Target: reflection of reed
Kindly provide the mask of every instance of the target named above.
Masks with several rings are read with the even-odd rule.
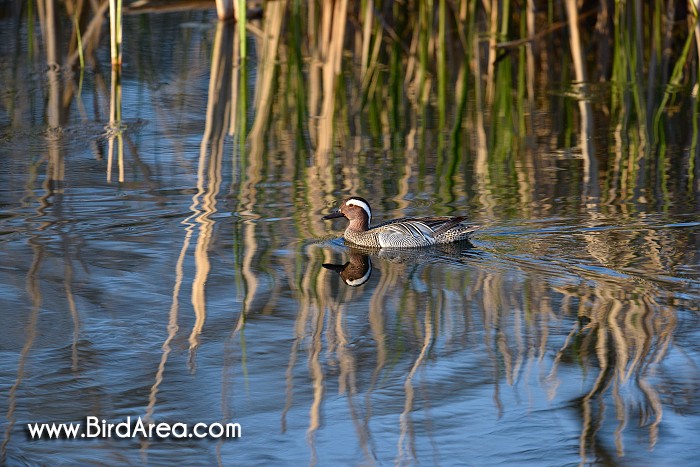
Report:
[[[64,269],[64,289],[68,304],[69,310],[73,323],[73,339],[71,347],[71,356],[72,363],[71,367],[73,371],[78,371],[78,337],[79,339],[81,325],[80,318],[73,291],[73,265],[72,265],[67,246],[66,247],[65,253],[66,255]]]
[[[39,269],[42,264],[44,257],[44,247],[38,242],[31,240],[30,242],[34,254],[32,263],[27,274],[26,284],[26,288],[32,302],[31,310],[29,316],[24,344],[20,353],[17,368],[17,377],[14,384],[9,388],[7,399],[7,404],[8,410],[5,418],[8,422],[6,427],[3,441],[0,447],[0,464],[5,464],[7,457],[7,447],[10,442],[14,426],[16,421],[14,412],[17,408],[17,392],[25,376],[25,368],[29,354],[33,347],[37,334],[38,320],[42,302],[42,296],[39,279]]]
[[[628,86],[628,78],[641,75],[643,53],[635,53],[615,80],[612,102],[591,102],[589,94],[576,96],[580,121],[557,122],[570,96],[550,96],[530,102],[530,116],[538,111],[537,128],[518,132],[498,121],[493,100],[512,94],[511,82],[498,76],[519,65],[517,59],[496,67],[497,40],[504,10],[492,2],[459,2],[461,22],[472,21],[489,30],[469,32],[458,52],[435,42],[445,34],[443,14],[457,3],[438,2],[439,23],[428,6],[402,2],[409,16],[419,8],[420,19],[391,17],[393,5],[365,2],[361,34],[355,34],[364,94],[344,105],[341,79],[353,80],[340,74],[352,60],[343,61],[345,32],[355,27],[356,6],[350,1],[294,3],[294,28],[321,23],[321,33],[307,27],[309,42],[285,29],[286,2],[269,2],[265,8],[256,72],[248,74],[247,64],[234,69],[239,52],[231,50],[232,26],[218,24],[214,42],[206,127],[199,158],[197,192],[190,207],[192,215],[184,221],[184,238],[176,269],[167,336],[147,409],[152,415],[177,322],[184,259],[197,232],[192,300],[196,318],[189,340],[194,352],[206,317],[206,285],[210,267],[208,255],[221,180],[225,127],[229,126],[242,143],[234,159],[235,197],[240,206],[234,242],[244,307],[235,331],[240,331],[257,298],[264,297],[270,310],[279,291],[266,289],[260,274],[272,261],[266,251],[288,247],[285,241],[318,237],[325,229],[314,215],[341,190],[376,189],[376,198],[406,210],[415,196],[441,202],[473,198],[486,217],[498,216],[497,209],[519,208],[512,215],[524,217],[559,215],[566,210],[553,201],[577,196],[574,186],[582,178],[593,196],[597,185],[606,188],[604,204],[593,204],[623,222],[638,215],[631,205],[617,203],[655,196],[652,166],[641,159],[648,157],[645,122],[653,112],[653,95],[644,101],[639,82]],[[611,393],[620,420],[619,435],[631,416],[621,388],[630,384],[643,393],[652,422],[649,428],[652,445],[662,413],[658,385],[650,384],[654,368],[665,355],[676,317],[647,289],[622,290],[592,274],[576,270],[574,276],[597,283],[597,289],[564,287],[561,311],[552,305],[552,292],[535,270],[532,283],[515,290],[504,272],[486,270],[448,288],[464,300],[482,303],[486,347],[491,354],[495,386],[494,399],[499,411],[509,410],[500,397],[501,381],[516,386],[534,353],[545,358],[551,322],[573,313],[590,322],[583,329],[573,328],[552,367],[552,397],[556,397],[556,371],[571,351],[599,376],[582,398],[582,453],[589,451],[602,423],[602,397]],[[401,267],[384,265],[374,287],[334,296],[330,282],[317,255],[300,253],[301,262],[285,266],[300,300],[287,374],[287,403],[282,420],[292,405],[293,379],[300,348],[306,346],[313,401],[309,410],[309,437],[312,442],[321,424],[321,409],[328,377],[323,367],[324,349],[340,362],[339,385],[354,405],[361,363],[345,345],[353,339],[344,321],[349,316],[342,303],[370,290],[368,320],[376,358],[366,399],[365,432],[372,414],[371,393],[386,372],[394,340],[385,310],[395,302],[403,305],[399,327],[415,334],[421,351],[404,383],[405,404],[401,422],[403,455],[412,448],[410,408],[416,405],[415,378],[429,339],[438,339],[426,325],[443,319],[445,310],[468,306],[438,304],[438,298],[430,297],[433,314],[419,319]],[[612,243],[613,237],[583,238],[587,254],[614,271],[636,268],[648,274],[665,273],[685,245],[667,232],[634,228],[638,235],[625,233],[626,242]],[[49,66],[47,94],[49,189],[62,185],[65,170],[59,135],[70,91],[62,88],[55,32],[55,2],[38,3]],[[449,79],[438,73],[437,102],[429,84],[439,57],[438,71],[449,76],[457,70],[458,98],[469,110],[453,124],[456,136],[463,135],[465,158],[456,152],[437,176],[432,173],[431,108],[450,97]],[[535,27],[545,21],[528,0],[526,58],[527,99],[533,99],[535,83],[545,89],[568,72],[551,44],[546,44],[553,33],[536,35]],[[569,32],[569,51],[578,85],[586,81],[587,34],[573,1],[566,3]],[[565,179],[544,171],[570,168],[551,161],[552,146],[568,148],[559,138],[567,131],[579,135],[584,161],[583,173],[567,169]],[[593,117],[610,121],[612,137],[607,174],[597,174],[595,149],[589,142],[594,133]],[[370,134],[365,118],[374,109],[379,136],[407,134],[404,147],[391,151],[363,154]],[[357,143],[353,150],[333,152],[334,143],[345,142],[335,128],[350,106],[355,113]],[[111,174],[114,141],[121,146],[119,74],[112,77],[113,95],[110,120],[118,127],[110,139],[108,178]],[[261,216],[279,216],[279,211],[295,211],[289,230],[266,238]],[[692,179],[677,193],[668,193],[664,184],[658,203],[667,208],[677,195],[694,195]],[[665,50],[673,51],[672,20],[665,28],[653,21],[653,36],[664,34]],[[249,77],[256,76],[250,137],[246,138]],[[304,151],[304,121],[307,107],[315,153],[309,158]],[[65,287],[77,336],[79,324],[70,286],[70,271],[66,268]],[[521,153],[520,138],[546,135],[546,141]],[[498,159],[492,143],[503,143],[513,150],[508,159]],[[413,55],[401,57],[402,40],[411,33]],[[303,51],[308,47],[315,53],[306,80]],[[293,187],[272,196],[264,191],[267,183]],[[666,183],[666,169],[676,163],[668,159],[659,164],[660,183]],[[639,43],[630,36],[613,44],[622,57],[624,43]],[[118,149],[119,181],[124,181],[123,150]],[[643,245],[645,263],[640,265],[633,245]],[[284,209],[269,208],[276,195],[286,202]],[[482,318],[465,314],[447,318],[467,321]],[[476,40],[484,32],[490,33],[488,47]],[[541,83],[533,76],[537,63],[543,69]],[[295,117],[296,133],[289,132],[290,112]],[[612,27],[618,28],[628,15],[620,15]],[[296,107],[292,110],[271,104],[277,101]],[[444,173],[459,183],[444,183]],[[373,172],[389,171],[395,178]]]
[[[574,350],[584,367],[597,366],[597,375],[589,391],[584,394],[580,402],[582,428],[580,439],[580,456],[584,464],[589,453],[597,451],[596,436],[602,427],[606,403],[603,397],[609,390],[614,404],[618,427],[615,431],[615,442],[619,456],[624,456],[623,432],[634,410],[639,410],[640,423],[649,427],[649,447],[653,448],[658,438],[658,429],[663,413],[658,386],[650,382],[656,375],[656,369],[668,351],[677,321],[672,310],[659,305],[652,297],[631,298],[632,291],[621,293],[610,287],[596,287],[589,292],[587,303],[582,303],[579,313],[579,321],[588,322],[579,329],[574,344],[570,339],[559,352],[552,371],[553,375],[563,354]],[[636,402],[625,402],[624,387],[634,382],[643,398],[644,403],[639,407]]]
[[[321,408],[325,398],[326,375],[324,354],[337,361],[339,371],[338,378],[339,393],[346,395],[353,422],[356,428],[361,447],[367,459],[372,459],[372,450],[369,440],[368,420],[362,420],[361,411],[356,405],[355,396],[357,392],[357,361],[350,349],[351,337],[346,328],[346,303],[350,303],[359,289],[343,286],[339,291],[340,297],[333,297],[332,290],[327,286],[329,274],[322,274],[324,260],[329,262],[330,258],[326,252],[321,258],[316,249],[308,249],[305,258],[308,263],[305,267],[305,272],[295,287],[300,295],[299,300],[299,308],[295,323],[294,338],[286,373],[286,392],[287,396],[281,419],[282,431],[286,429],[287,414],[293,405],[293,370],[297,363],[299,348],[307,348],[307,369],[311,382],[312,401],[309,407],[309,422],[307,430],[307,438],[312,454],[310,465],[317,462],[315,437],[322,424]]]
[[[47,136],[48,158],[47,178],[46,182],[49,190],[55,192],[62,193],[64,188],[65,164],[63,153],[60,148],[61,130],[64,117],[63,110],[63,95],[60,76],[61,60],[59,49],[60,44],[58,35],[57,26],[59,20],[53,0],[38,1],[38,8],[46,57],[46,62],[48,66],[48,101],[46,105],[46,110],[48,123]]]
[[[395,369],[387,366],[390,348],[396,349],[398,336],[387,328],[387,320],[399,320],[394,325],[417,349],[417,357],[410,357],[410,368],[404,380],[404,408],[399,418],[397,462],[417,460],[416,446],[417,442],[411,414],[417,407],[417,377],[436,339],[436,329],[449,327],[440,321],[447,311],[461,308],[459,294],[443,297],[440,292],[416,293],[414,287],[422,288],[435,271],[423,265],[423,260],[431,256],[426,253],[394,252],[388,255],[376,254],[383,265],[378,284],[373,287],[348,287],[344,285],[336,291],[325,284],[337,282],[335,274],[317,274],[322,261],[329,261],[328,251],[323,254],[307,254],[305,272],[295,287],[300,296],[295,329],[295,337],[286,374],[287,382],[287,399],[282,416],[282,427],[286,428],[286,415],[293,405],[293,369],[297,363],[299,347],[307,348],[307,361],[312,399],[309,409],[309,425],[307,433],[313,457],[311,464],[315,462],[315,435],[322,426],[321,409],[327,388],[330,384],[327,367],[338,368],[337,381],[340,393],[346,396],[352,421],[357,432],[357,440],[367,460],[375,459],[371,429],[373,393],[384,377],[389,376]],[[368,320],[371,332],[373,364],[372,375],[362,401],[356,397],[360,372],[367,368],[350,345],[353,339],[346,322],[351,306],[363,291],[371,292]],[[350,249],[351,259],[341,269],[352,272],[352,277],[361,276],[367,261],[353,256],[367,253]],[[422,282],[408,288],[406,280]],[[405,358],[400,350],[393,358]],[[359,345],[366,347],[368,343],[363,339]],[[323,263],[324,267],[329,268],[329,263]]]
[[[570,308],[580,297],[579,320],[590,320],[590,325],[573,332],[555,359],[549,385],[554,387],[556,371],[566,353],[576,352],[575,361],[583,361],[586,368],[597,366],[597,377],[580,401],[582,416],[581,442],[587,451],[594,448],[595,435],[602,427],[603,395],[610,390],[620,422],[617,441],[622,453],[622,433],[635,406],[625,400],[623,386],[633,384],[644,395],[646,403],[640,412],[650,414],[650,444],[655,443],[662,410],[657,384],[651,384],[654,368],[664,359],[675,324],[672,311],[661,306],[651,297],[645,297],[644,289],[626,289],[604,282],[594,275],[586,275],[583,284],[596,283],[588,289],[574,292],[570,287],[557,310],[551,306],[552,291],[544,280],[533,280],[531,285],[516,289],[503,271],[486,270],[460,284],[446,284],[448,290],[461,290],[456,298],[467,303],[482,300],[485,347],[492,350],[494,400],[500,414],[511,409],[501,400],[499,384],[501,379],[511,387],[528,380],[523,374],[546,355],[549,327],[570,314]],[[419,350],[404,381],[405,403],[401,417],[397,463],[416,458],[415,437],[411,414],[416,408],[416,376],[436,338],[449,340],[449,334],[461,335],[467,331],[454,324],[455,317],[447,310],[458,310],[462,305],[444,300],[437,294],[428,296],[425,301],[415,299],[415,286],[407,289],[402,287],[406,265],[413,271],[406,276],[433,278],[431,269],[392,262],[382,264],[379,284],[372,291],[369,320],[376,349],[376,361],[374,374],[366,391],[365,420],[352,416],[359,429],[358,440],[371,453],[369,426],[372,394],[375,384],[385,369],[387,340],[390,344],[396,337],[386,327],[384,315],[394,301],[400,303],[401,328],[403,333],[413,328]],[[314,278],[320,259],[310,254],[307,258],[310,272],[297,287],[304,296],[297,316],[296,337],[287,372],[287,411],[291,407],[292,377],[299,346],[308,343],[308,367],[314,400],[310,408],[309,433],[313,449],[313,435],[321,426],[319,409],[328,381],[322,358],[324,352],[337,358],[340,366],[338,382],[341,391],[346,391],[352,414],[356,412],[354,394],[360,362],[343,347],[352,339],[343,323],[346,303],[352,303],[354,288],[342,287],[338,296],[332,296]],[[418,321],[419,309],[426,310],[423,319]],[[465,313],[465,326],[474,318]]]
[[[477,145],[474,166],[474,170],[476,182],[476,192],[480,199],[481,205],[489,217],[492,215],[493,209],[495,202],[492,197],[491,190],[492,183],[490,179],[489,170],[487,142],[483,116],[484,114],[484,106],[481,89],[481,80],[477,78],[475,88],[475,97],[476,117],[475,125]],[[481,76],[481,63],[479,51],[479,45],[477,41],[473,41],[473,45],[472,66],[475,76]]]
[[[157,397],[160,386],[162,384],[166,366],[171,350],[170,344],[177,334],[179,327],[178,323],[179,309],[179,298],[181,287],[183,280],[183,266],[187,251],[190,244],[193,228],[192,224],[187,224],[185,239],[179,254],[175,269],[175,282],[173,288],[167,330],[167,337],[161,346],[162,350],[161,359],[155,376],[155,380],[150,390],[148,404],[146,408],[145,417],[145,422],[152,422],[157,402]],[[146,439],[141,442],[142,459],[146,461],[146,453],[150,443]]]
[[[108,135],[108,152],[107,175],[107,181],[111,182],[112,176],[114,153],[117,152],[118,178],[119,183],[124,183],[124,151],[123,130],[121,120],[121,100],[122,96],[121,79],[121,67],[112,67],[111,83],[110,104],[110,119]],[[116,150],[115,147],[115,139],[116,141]]]
[[[195,315],[195,322],[189,335],[191,368],[195,369],[195,352],[199,344],[199,336],[206,321],[206,284],[210,269],[208,250],[211,244],[214,221],[209,218],[216,210],[216,197],[220,190],[224,138],[229,126],[228,122],[231,117],[231,99],[233,28],[230,24],[219,22],[216,30],[210,78],[205,130],[201,141],[196,193],[193,197],[190,209],[193,213],[181,223],[185,226],[185,235],[175,268],[175,276],[166,338],[162,346],[162,355],[150,393],[145,416],[147,421],[152,421],[157,401],[157,397],[171,350],[171,343],[178,331],[179,298],[184,276],[184,262],[197,226],[198,230],[194,256],[196,268],[195,277],[192,283],[192,303]],[[144,461],[150,443],[146,439],[141,446]]]
[[[46,142],[48,157],[44,187],[45,193],[41,198],[37,213],[39,217],[45,216],[47,207],[53,206],[59,216],[61,211],[65,181],[65,162],[61,142],[62,127],[65,123],[66,113],[72,93],[72,83],[68,83],[64,92],[61,83],[61,56],[57,25],[59,21],[54,0],[37,1],[48,70],[48,100],[46,104],[47,123],[48,123]],[[0,454],[0,463],[4,463],[11,431],[14,426],[14,412],[16,408],[16,395],[23,379],[26,362],[37,334],[38,320],[42,302],[42,297],[39,279],[39,270],[44,258],[44,248],[35,238],[29,241],[34,253],[33,261],[27,275],[27,288],[32,304],[25,343],[20,354],[16,382],[9,391],[9,398],[7,418],[9,422]],[[73,336],[71,346],[71,367],[75,372],[79,367],[78,351],[78,341],[81,324],[73,290],[73,269],[67,245],[64,249],[64,265],[63,286],[73,326]],[[42,230],[54,222],[47,222],[38,230]]]
[[[200,153],[197,176],[197,190],[190,208],[193,212],[192,218],[199,226],[194,256],[196,268],[195,276],[192,285],[192,302],[196,319],[189,337],[191,356],[190,363],[194,365],[194,352],[199,344],[199,337],[206,319],[206,298],[205,287],[211,267],[208,254],[212,239],[215,221],[210,218],[217,210],[217,197],[220,191],[222,180],[223,141],[227,130],[231,109],[232,53],[233,37],[231,25],[219,22],[217,26],[210,77],[206,124],[200,147]]]
[[[400,435],[398,441],[396,465],[404,465],[406,462],[417,461],[415,446],[415,434],[410,414],[414,409],[414,385],[413,380],[418,369],[423,364],[433,340],[433,333],[432,312],[431,307],[426,307],[423,325],[423,342],[418,356],[414,362],[405,380],[404,384],[405,396],[404,409],[400,416]]]
[[[62,205],[65,182],[65,163],[62,145],[62,135],[72,94],[72,83],[68,82],[63,89],[61,77],[61,54],[58,28],[59,18],[55,0],[42,0],[37,3],[47,68],[48,96],[45,105],[46,119],[45,140],[48,155],[38,163],[37,168],[45,159],[47,163],[44,184],[44,194],[37,200],[36,217],[27,219],[28,224],[39,224],[28,241],[33,253],[33,259],[26,276],[26,290],[31,302],[24,343],[19,355],[16,380],[8,392],[7,411],[6,418],[8,422],[5,430],[3,442],[0,446],[0,465],[7,462],[8,448],[16,421],[15,412],[18,407],[18,393],[25,377],[25,372],[28,359],[38,334],[39,319],[43,300],[41,291],[40,270],[45,258],[45,247],[37,235],[55,225],[61,225],[66,222],[62,217]],[[79,367],[78,342],[81,326],[80,318],[73,290],[73,269],[69,249],[69,239],[62,233],[64,258],[63,287],[73,327],[71,347],[71,369],[76,372]],[[39,175],[32,170],[29,174],[27,185],[27,194],[21,201],[26,208],[34,200],[33,187]],[[36,221],[45,217],[50,206],[55,212],[57,219],[45,219],[40,223]],[[51,232],[49,236],[54,237],[55,232]]]
[[[324,393],[324,383],[325,377],[321,362],[321,353],[323,349],[322,335],[326,312],[326,308],[323,302],[319,302],[320,294],[318,281],[319,275],[315,274],[308,274],[309,281],[308,288],[302,289],[309,291],[308,296],[299,303],[308,309],[307,322],[302,324],[304,328],[310,327],[309,334],[308,368],[312,389],[312,401],[309,411],[309,425],[307,429],[307,439],[312,452],[311,465],[315,465],[317,461],[315,442],[315,434],[321,424],[321,415],[320,411]],[[319,265],[315,262],[314,267],[308,270],[318,270]],[[297,335],[297,339],[304,336]]]

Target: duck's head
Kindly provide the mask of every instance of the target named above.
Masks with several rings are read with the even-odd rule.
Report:
[[[343,201],[338,210],[323,217],[323,219],[331,219],[341,217],[345,217],[350,220],[351,226],[356,228],[359,230],[368,230],[371,219],[371,210],[368,202],[364,198],[358,197],[351,197]]]

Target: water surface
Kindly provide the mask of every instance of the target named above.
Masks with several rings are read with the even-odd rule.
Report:
[[[0,109],[0,317],[5,328],[0,337],[0,399],[3,461],[9,464],[160,463],[284,464],[639,465],[694,462],[700,423],[700,307],[700,190],[687,163],[698,158],[680,136],[670,141],[662,160],[650,153],[639,158],[634,145],[614,148],[604,125],[591,137],[599,170],[585,174],[582,144],[565,145],[557,132],[557,104],[539,109],[541,141],[529,147],[525,137],[501,159],[498,146],[490,146],[486,168],[468,135],[456,151],[442,146],[438,119],[411,106],[391,139],[375,138],[367,115],[345,107],[353,122],[337,132],[330,152],[321,156],[312,123],[306,123],[299,140],[284,87],[275,97],[266,132],[255,128],[263,107],[254,90],[266,81],[260,39],[251,39],[244,98],[224,77],[221,91],[210,88],[211,79],[221,39],[233,42],[234,29],[217,26],[211,11],[128,16],[126,28],[145,24],[166,41],[126,42],[118,126],[110,116],[111,77],[103,48],[96,52],[104,67],[88,67],[79,86],[73,70],[53,69],[21,33],[2,49],[3,105]],[[399,216],[467,213],[481,228],[470,244],[414,251],[360,252],[337,239],[344,223],[320,218],[350,193],[371,199],[377,221]],[[240,439],[124,439],[30,440],[25,426],[31,422],[83,423],[88,415],[118,424],[129,417],[173,423],[241,423]],[[575,108],[575,98],[549,87],[540,95]],[[291,49],[281,46],[281,70],[294,61]],[[230,113],[238,113],[238,129],[228,134]],[[233,93],[240,99],[231,108],[224,96]],[[251,135],[240,135],[241,118]]]

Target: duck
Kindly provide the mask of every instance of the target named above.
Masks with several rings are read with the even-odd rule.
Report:
[[[414,248],[427,247],[439,244],[445,244],[468,240],[471,234],[480,227],[473,225],[464,225],[468,217],[462,216],[404,217],[392,220],[370,227],[372,213],[369,202],[365,198],[354,196],[344,200],[338,209],[322,218],[329,219],[344,217],[349,220],[349,224],[344,232],[343,236],[346,241],[358,246],[370,248]]]

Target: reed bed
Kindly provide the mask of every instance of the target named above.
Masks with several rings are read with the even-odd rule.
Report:
[[[244,142],[269,140],[276,126],[264,122],[291,120],[297,150],[313,152],[320,180],[328,180],[329,157],[336,157],[349,136],[358,135],[359,148],[437,147],[439,177],[448,182],[442,189],[447,194],[465,171],[480,174],[478,178],[506,183],[531,180],[533,173],[518,173],[514,166],[533,166],[526,155],[531,150],[568,148],[582,161],[580,178],[593,197],[606,195],[598,189],[603,171],[617,169],[617,180],[632,190],[647,179],[666,186],[677,181],[691,191],[696,189],[698,99],[680,99],[681,95],[697,95],[699,54],[696,41],[699,34],[694,4],[614,2],[529,1],[521,5],[506,0],[478,2],[474,0],[423,2],[304,2],[296,1],[266,3],[261,19],[247,20],[244,13],[237,23],[237,71],[246,70],[249,41],[256,64],[265,63],[265,98],[254,97],[254,121],[231,129]],[[68,59],[58,58],[55,42],[46,43],[45,51],[50,62],[97,64],[100,27],[109,4],[113,64],[121,63],[120,1],[64,2],[72,26]],[[58,4],[45,0],[37,3],[43,38],[50,38],[53,21],[45,18]],[[179,8],[179,3],[136,2],[123,8],[124,14],[139,14],[152,3],[164,11]],[[690,147],[685,159],[676,163],[665,156],[669,144]],[[244,87],[232,98],[237,104],[237,113],[250,102]],[[410,108],[419,121],[404,118]],[[246,6],[239,1],[233,3],[236,11]],[[544,123],[537,115],[551,115]],[[138,33],[127,30],[127,40]],[[658,176],[673,171],[677,177]]]

